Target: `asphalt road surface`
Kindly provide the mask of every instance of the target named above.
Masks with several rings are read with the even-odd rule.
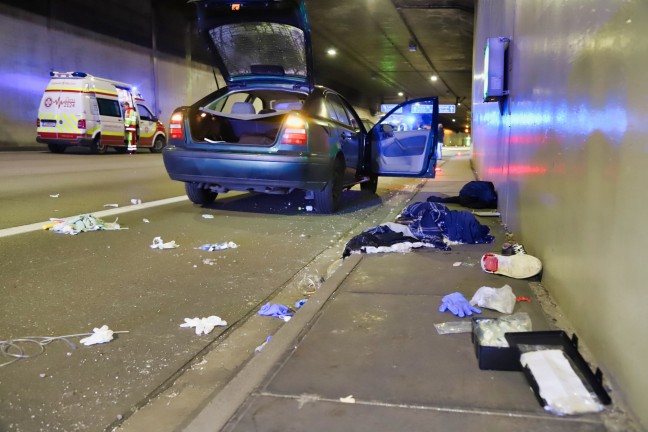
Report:
[[[126,331],[107,344],[88,346],[79,345],[79,337],[68,338],[74,347],[59,339],[42,349],[33,344],[23,345],[28,358],[0,367],[0,431],[100,431],[115,428],[163,391],[174,387],[185,370],[196,367],[204,353],[219,349],[224,353],[218,382],[209,383],[208,393],[225,381],[283,321],[256,315],[261,305],[274,298],[290,303],[304,297],[306,279],[324,276],[336,264],[348,239],[392,216],[396,216],[415,192],[420,179],[380,179],[377,196],[364,194],[357,187],[344,193],[343,210],[332,216],[307,211],[303,192],[284,196],[241,193],[226,193],[205,209],[181,198],[168,204],[152,205],[155,201],[184,196],[183,185],[168,179],[160,155],[145,152],[135,155],[94,155],[80,151],[62,154],[43,152],[0,152],[0,341],[29,336],[57,336],[87,333],[105,324],[114,331]],[[107,210],[106,204],[116,204],[125,211],[116,217],[125,230],[82,233],[74,236],[33,229],[20,234],[6,235],[7,229],[85,213],[93,214]],[[212,316],[217,315],[229,324],[206,335],[197,336],[192,329],[178,327],[187,318]],[[204,243],[236,242],[237,248],[207,253],[197,248]],[[178,249],[154,250],[149,247],[154,237],[178,243]],[[233,339],[236,329],[248,327],[239,341]],[[132,199],[141,199],[143,206],[131,205]],[[0,365],[13,358],[0,355]]]

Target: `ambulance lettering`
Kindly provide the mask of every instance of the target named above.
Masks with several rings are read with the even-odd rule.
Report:
[[[52,99],[51,97],[47,97],[44,102],[45,107],[50,108],[52,104],[56,105],[59,110],[61,107],[68,108],[75,108],[76,100],[72,98],[66,97],[63,100],[60,96],[56,99]]]

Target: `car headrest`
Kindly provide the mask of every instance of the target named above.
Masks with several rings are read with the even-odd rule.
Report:
[[[274,109],[282,111],[299,110],[303,109],[302,108],[302,103],[298,101],[293,101],[289,102],[277,102],[273,105]]]
[[[233,114],[256,114],[256,111],[254,107],[251,103],[247,102],[235,102],[232,107],[231,112]]]

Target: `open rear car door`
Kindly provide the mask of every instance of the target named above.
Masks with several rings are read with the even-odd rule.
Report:
[[[386,115],[368,132],[366,145],[370,148],[371,168],[372,173],[381,176],[434,178],[437,158],[438,123],[439,111],[437,96],[411,100],[397,106]]]

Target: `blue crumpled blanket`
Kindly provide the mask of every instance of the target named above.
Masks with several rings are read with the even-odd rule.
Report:
[[[437,240],[445,234],[449,240],[463,243],[476,244],[493,243],[494,237],[489,234],[490,228],[479,223],[471,212],[450,210],[444,205],[433,202],[418,202],[410,205],[402,212],[401,217],[407,220],[407,224],[414,236],[420,239]]]
[[[262,306],[258,313],[258,315],[275,317],[283,319],[286,317],[292,317],[293,315],[288,307],[284,305],[280,304],[272,304],[269,302]]]
[[[423,242],[442,250],[449,250],[449,248],[443,241],[442,235],[432,238],[426,238],[424,239],[405,235],[401,232],[396,232],[386,225],[379,225],[379,226],[369,229],[360,234],[353,237],[346,245],[342,257],[345,258],[351,255],[352,251],[363,251],[367,247],[388,247],[407,242],[412,243]]]
[[[493,183],[488,181],[472,181],[465,184],[459,192],[459,196],[449,197],[441,197],[431,196],[427,198],[427,202],[448,203],[457,203],[463,206],[476,209],[487,208],[497,208],[498,199],[497,194]]]

